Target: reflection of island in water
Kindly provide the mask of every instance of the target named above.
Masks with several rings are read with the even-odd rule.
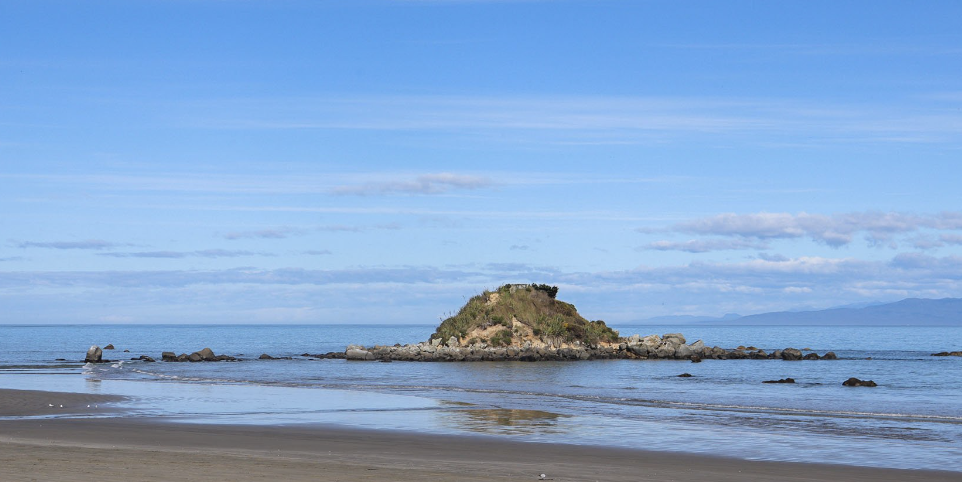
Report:
[[[556,433],[562,433],[568,431],[563,426],[559,426],[559,421],[571,417],[567,415],[536,410],[508,409],[495,408],[489,409],[472,408],[446,411],[443,419],[457,429],[486,434],[509,435],[524,435]]]

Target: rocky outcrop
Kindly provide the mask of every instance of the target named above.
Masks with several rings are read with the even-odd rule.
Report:
[[[275,357],[265,353],[261,355],[257,358],[260,360],[292,360],[292,357],[288,356],[282,357]]]
[[[957,351],[947,352],[943,351],[945,352],[934,353],[930,355],[932,356],[943,357],[951,356],[955,356],[962,357],[962,351]]]
[[[820,357],[815,353],[802,354],[800,350],[789,348],[767,352],[763,350],[727,349],[718,346],[708,347],[700,339],[688,345],[684,336],[678,333],[642,336],[636,334],[613,342],[585,343],[578,341],[557,343],[553,341],[540,343],[529,340],[520,345],[494,346],[483,342],[463,345],[454,339],[443,345],[436,337],[428,342],[404,345],[366,347],[358,345],[349,345],[344,352],[319,355],[304,354],[305,357],[324,358],[342,358],[353,361],[426,361],[430,362],[453,361],[560,361],[618,359],[666,359],[700,361],[704,359],[757,359],[803,360],[836,359],[834,353],[828,352],[825,357]]]
[[[136,357],[129,359],[133,361],[153,362],[157,361],[153,358],[146,355],[141,355],[140,357]]]
[[[177,355],[173,352],[163,352],[161,357],[164,362],[206,362],[229,361],[236,361],[236,358],[228,355],[215,355],[213,351],[209,348],[206,348],[189,354],[183,354]]]
[[[870,380],[862,380],[853,377],[848,379],[842,383],[843,386],[858,387],[875,387],[878,385],[874,381]]]
[[[110,344],[109,344],[104,347],[103,346],[103,350],[113,350],[115,349],[114,345]]]
[[[92,345],[88,350],[85,357],[85,362],[92,363],[97,363],[106,362],[102,358],[102,349],[96,345]]]
[[[785,379],[771,380],[767,380],[762,382],[762,383],[771,384],[792,384],[796,383],[794,379],[792,378],[783,378]]]

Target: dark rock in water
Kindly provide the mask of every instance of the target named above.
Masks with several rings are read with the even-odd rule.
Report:
[[[93,345],[88,350],[85,357],[85,362],[95,363],[99,363],[103,362],[102,357],[102,350],[99,346]]]
[[[114,345],[110,344],[108,344],[102,349],[105,350],[113,350],[115,349]]]
[[[700,357],[697,355],[692,355],[690,359],[691,361],[691,363],[701,363],[702,361],[701,357]]]
[[[853,377],[843,382],[843,386],[862,387],[875,387],[878,385],[874,381],[870,380],[861,380]]]
[[[124,349],[123,351],[124,353],[128,353],[131,351],[128,349]]]
[[[781,358],[784,360],[791,361],[802,360],[803,358],[802,352],[800,350],[792,348],[787,348],[781,351]]]
[[[275,357],[268,354],[263,354],[258,357],[258,359],[263,360],[292,360],[293,358],[289,356],[279,357]]]
[[[819,357],[816,353],[812,352],[813,353],[808,353],[802,358],[805,360],[817,360],[820,358]]]
[[[934,353],[930,355],[932,356],[942,357],[951,356],[955,356],[962,357],[962,351],[954,351],[950,352],[944,352]]]
[[[677,375],[677,377],[686,378],[692,377],[693,375],[689,373],[683,373],[679,375]]]
[[[66,359],[62,358],[59,358],[55,359],[55,361],[67,361]]]
[[[773,380],[767,380],[762,382],[762,383],[773,384],[794,384],[795,380],[792,378],[783,378],[785,379]]]
[[[823,360],[836,360],[838,359],[837,355],[833,352],[826,352],[822,357]]]
[[[205,348],[200,351],[189,354],[185,354],[175,355],[174,352],[163,352],[161,357],[164,362],[197,362],[206,361],[210,362],[219,361],[236,361],[236,358],[228,355],[215,355],[210,348]]]
[[[140,357],[131,358],[131,360],[136,361],[155,362],[156,360],[151,357],[145,355],[141,355]]]

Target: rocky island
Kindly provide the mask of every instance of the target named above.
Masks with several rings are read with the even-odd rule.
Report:
[[[642,336],[637,334],[623,337],[600,320],[590,321],[580,315],[573,305],[556,299],[558,287],[541,284],[506,284],[494,291],[486,291],[471,298],[455,315],[443,320],[429,340],[417,344],[365,347],[357,345],[349,345],[344,353],[332,353],[316,356],[354,360],[408,361],[541,361],[616,359],[670,359],[698,361],[705,359],[765,359],[802,360],[835,359],[836,355],[830,352],[820,356],[813,352],[806,353],[794,348],[777,349],[769,352],[752,347],[727,348],[706,346],[701,340],[689,343],[681,333]]]

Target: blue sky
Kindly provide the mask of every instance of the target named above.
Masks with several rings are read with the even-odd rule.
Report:
[[[76,1],[14,0],[0,4],[0,323],[434,323],[477,292],[508,282],[544,282],[561,286],[559,297],[575,303],[586,317],[618,323],[669,314],[744,314],[916,297],[962,297],[962,4],[955,2],[704,1],[232,0]]]

